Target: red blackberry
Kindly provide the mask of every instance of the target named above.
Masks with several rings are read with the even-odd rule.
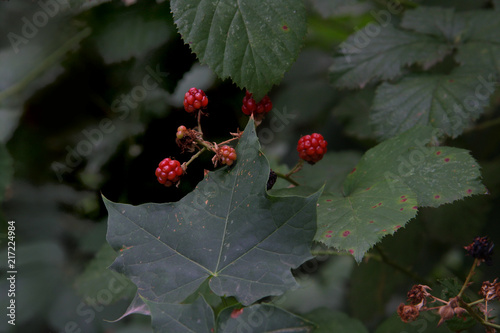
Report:
[[[242,112],[247,115],[255,114],[253,115],[262,117],[269,112],[272,108],[272,103],[270,99],[266,94],[259,103],[256,103],[252,96],[254,95],[247,91],[245,96],[243,99]]]
[[[235,149],[229,146],[225,145],[220,147],[219,148],[218,153],[221,163],[229,166],[233,164],[233,162],[237,159],[237,155]]]
[[[307,162],[312,165],[321,160],[326,152],[327,150],[327,142],[322,135],[317,133],[312,133],[314,134],[304,136],[299,139],[297,147],[297,151],[299,152],[299,157]]]
[[[159,183],[169,187],[177,183],[184,172],[179,161],[169,158],[165,158],[160,162],[158,167],[155,172],[157,178]]]
[[[191,113],[202,108],[206,107],[208,103],[208,99],[203,90],[194,87],[189,89],[189,91],[185,93],[184,103],[184,107],[187,112]]]

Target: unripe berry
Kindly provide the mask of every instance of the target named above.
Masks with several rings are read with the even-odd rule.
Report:
[[[159,164],[155,172],[155,174],[159,183],[169,187],[177,183],[180,179],[184,172],[179,161],[175,160],[176,159],[164,158]]]
[[[182,139],[186,133],[187,129],[185,126],[182,125],[178,127],[177,131],[176,136],[178,139]]]
[[[225,145],[219,147],[218,153],[221,163],[229,166],[233,164],[233,162],[237,159],[237,155],[235,149],[229,146]]]
[[[327,151],[327,142],[322,135],[317,133],[312,133],[314,134],[304,136],[300,138],[298,142],[297,149],[300,158],[306,161],[312,165],[321,160]]]
[[[187,112],[191,113],[207,106],[208,102],[208,99],[203,90],[194,87],[189,89],[189,91],[185,93],[184,103],[184,107]]]

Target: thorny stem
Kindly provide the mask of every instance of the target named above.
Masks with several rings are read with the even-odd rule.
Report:
[[[457,296],[457,297],[461,298],[465,290],[468,286],[470,279],[471,279],[475,269],[479,262],[480,261],[476,258],[473,263],[471,268],[461,289]]]
[[[190,163],[191,163],[207,149],[208,148],[204,147],[202,149],[197,152],[197,153],[192,156],[191,156],[190,160],[184,163],[183,164],[183,169],[185,172],[187,168]]]
[[[300,186],[300,184],[294,180],[287,174],[285,175],[281,173],[277,172],[275,172],[277,176],[278,177],[286,180],[292,184],[296,186]]]

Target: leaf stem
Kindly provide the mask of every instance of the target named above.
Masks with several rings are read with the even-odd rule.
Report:
[[[71,38],[60,47],[42,61],[41,61],[37,67],[30,72],[23,78],[19,81],[0,93],[0,102],[8,97],[17,93],[23,90],[29,83],[35,79],[40,75],[46,70],[52,66],[66,53],[73,49],[75,45],[80,42],[91,34],[91,28],[87,27],[81,31]]]

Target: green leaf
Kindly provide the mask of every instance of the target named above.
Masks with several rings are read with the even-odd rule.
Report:
[[[494,91],[494,86],[490,85],[485,86],[484,79],[488,74],[477,68],[461,67],[446,75],[423,75],[407,77],[395,84],[384,83],[377,89],[370,117],[375,129],[376,135],[383,140],[402,133],[416,125],[430,125],[441,130],[448,136],[457,137],[476,119],[482,114],[484,107],[489,106],[489,97]]]
[[[374,138],[374,136],[372,127],[370,123],[367,119],[369,119],[370,110],[375,94],[374,89],[365,88],[365,89],[352,92],[346,92],[339,104],[334,107],[333,111],[333,115],[344,125],[343,130],[349,135],[362,139]]]
[[[356,151],[346,151],[339,152],[328,152],[318,164],[313,165],[305,164],[299,173],[295,174],[293,178],[301,184],[306,184],[317,191],[321,186],[325,186],[324,191],[333,193],[341,191],[342,183],[345,178],[361,158],[361,154]]]
[[[318,209],[318,230],[315,239],[335,248],[349,251],[359,263],[366,252],[386,235],[393,233],[416,215],[417,204],[416,195],[402,181],[392,181],[367,182],[365,187],[361,187],[343,196],[332,195],[327,193],[320,197]]]
[[[462,44],[458,46],[458,50],[455,57],[462,65],[473,65],[480,66],[486,71],[491,71],[496,72],[498,76],[500,72],[500,37],[498,33],[500,26],[500,21],[498,18],[498,12],[494,11],[474,11],[461,14],[465,18],[468,29]]]
[[[433,35],[439,37],[444,37],[448,42],[455,43],[463,33],[466,27],[466,21],[460,16],[455,14],[454,8],[428,7],[422,6],[412,10],[407,10],[402,18],[401,27],[421,33]]]
[[[210,287],[218,296],[234,296],[245,306],[263,297],[280,294],[297,285],[290,271],[311,258],[310,247],[315,232],[316,204],[319,193],[306,198],[296,197],[274,197],[266,194],[266,186],[269,173],[269,166],[267,160],[260,151],[253,121],[249,121],[237,147],[238,160],[232,167],[210,172],[195,190],[176,203],[132,205],[114,203],[104,199],[109,215],[107,239],[111,246],[121,252],[110,268],[126,275],[138,286],[139,294],[144,298],[152,301],[170,303],[180,302],[194,292],[206,279],[210,279]]]
[[[347,177],[343,185],[343,190],[341,194],[324,193],[318,202],[318,228],[315,239],[329,246],[351,252],[359,263],[366,251],[388,234],[392,234],[409,220],[415,216],[418,206],[430,206],[434,207],[475,194],[487,193],[485,187],[481,184],[479,166],[466,150],[449,147],[427,147],[435,139],[433,129],[429,127],[417,127],[386,141],[367,151],[357,165]]]
[[[412,32],[399,30],[391,26],[382,27],[372,23],[351,36],[340,45],[340,55],[334,58],[334,62],[330,69],[331,79],[337,87],[354,88],[362,88],[370,82],[377,82],[381,80],[390,80],[400,77],[403,73],[403,67],[419,63],[425,70],[440,60],[451,51],[451,47],[435,37]]]
[[[311,0],[309,1],[316,12],[323,18],[336,17],[347,16],[351,16],[351,18],[359,16],[367,11],[372,8],[369,4],[361,0]]]
[[[119,13],[112,15],[96,33],[94,38],[97,46],[106,63],[110,63],[128,60],[132,57],[141,57],[149,51],[168,41],[172,36],[172,31],[170,25],[163,19],[159,19],[147,20],[135,12],[129,12],[125,13]]]
[[[255,0],[247,1],[225,0],[216,2],[207,0],[172,0],[171,9],[174,15],[174,21],[182,37],[202,63],[206,63],[222,79],[229,77],[241,88],[245,88],[254,93],[255,100],[260,100],[271,88],[275,84],[279,83],[285,73],[291,66],[296,59],[303,43],[306,32],[306,20],[303,2],[299,0],[269,0],[259,1]]]
[[[270,333],[274,332],[293,333],[308,333],[313,332],[314,324],[285,310],[273,305],[265,304],[260,304],[240,309],[237,307],[230,307],[223,310],[217,319],[217,333],[249,332]]]
[[[212,309],[201,296],[191,304],[174,304],[153,302],[146,299],[143,300],[148,306],[151,312],[153,332],[164,333],[171,332],[182,333],[186,332],[195,333],[212,333],[215,325],[214,313]]]
[[[6,148],[4,144],[0,143],[0,201],[2,201],[4,197],[5,191],[11,180],[13,175],[13,161]]]
[[[350,318],[348,315],[342,312],[335,311],[325,308],[320,308],[309,313],[305,315],[305,317],[315,323],[318,327],[312,332],[317,333],[329,333],[333,332],[338,333],[368,333],[367,328],[357,319]]]
[[[101,297],[102,290],[108,290],[107,295],[111,295],[108,302],[111,303],[123,298],[131,298],[135,292],[135,286],[124,276],[113,271],[108,270],[107,267],[113,262],[116,257],[115,251],[106,243],[97,253],[94,259],[88,265],[83,273],[76,279],[74,284],[77,291],[84,300],[95,300]]]

